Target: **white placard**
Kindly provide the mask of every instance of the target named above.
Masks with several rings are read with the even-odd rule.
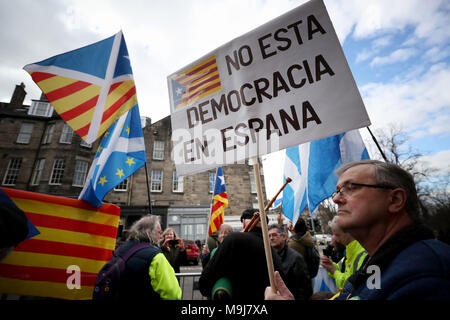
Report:
[[[370,121],[332,24],[322,0],[313,0],[222,46],[168,77],[169,94],[171,106],[173,157],[178,175],[182,176],[229,164],[240,163],[249,158],[266,154],[314,140],[370,125]]]

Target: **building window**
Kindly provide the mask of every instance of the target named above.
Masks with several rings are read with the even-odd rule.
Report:
[[[23,158],[11,158],[9,162],[8,166],[3,179],[3,185],[15,185],[16,181],[18,177],[21,165],[22,159]]]
[[[173,172],[173,176],[172,191],[175,192],[183,192],[183,183],[184,177],[178,177],[176,173],[176,171]]]
[[[50,179],[49,184],[54,185],[58,185],[62,183],[62,179],[64,174],[65,164],[65,159],[55,159]]]
[[[29,115],[41,116],[45,117],[49,117],[53,114],[53,109],[50,103],[48,102],[36,101],[32,101],[31,107],[30,108],[28,112]]]
[[[73,186],[83,187],[85,183],[86,177],[88,170],[88,163],[87,161],[77,160],[75,164],[75,167],[73,179]]]
[[[30,140],[32,133],[34,125],[33,123],[29,123],[23,122],[25,123],[22,123],[20,131],[16,142],[19,143],[24,144],[28,144]]]
[[[255,177],[254,173],[249,173],[250,179],[251,194],[252,193],[257,193],[257,189]]]
[[[51,143],[51,142],[55,127],[55,125],[53,122],[46,127],[46,129],[42,143],[43,144],[47,144]]]
[[[45,162],[45,159],[38,159],[38,161],[36,162],[32,177],[31,181],[31,185],[39,185],[43,170]]]
[[[70,144],[71,144],[73,135],[73,131],[71,127],[66,124],[64,124],[62,132],[59,143]]]
[[[85,142],[82,138],[81,141],[80,146],[88,148],[92,148],[92,143],[89,143]]]
[[[164,141],[154,141],[153,154],[153,159],[158,160],[163,160],[164,158]]]
[[[209,193],[213,193],[214,192],[215,184],[215,173],[210,172],[209,175]]]
[[[152,170],[151,183],[151,191],[154,192],[162,192],[162,187],[163,171],[161,170]]]
[[[125,179],[125,180],[118,184],[114,189],[114,191],[127,191],[128,181],[128,179]]]

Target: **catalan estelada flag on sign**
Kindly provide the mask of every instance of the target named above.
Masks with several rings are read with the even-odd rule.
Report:
[[[213,198],[212,197],[211,213],[209,230],[208,234],[210,235],[219,229],[224,220],[224,212],[228,205],[228,198],[226,190],[224,176],[222,167],[217,168],[215,184]]]
[[[181,108],[215,92],[221,90],[221,84],[220,77],[216,61],[216,57],[213,56],[206,59],[182,72],[177,74],[171,78],[172,90],[172,98],[174,103],[175,109]]]
[[[75,300],[84,300],[91,299],[96,278],[99,271],[111,256],[115,246],[120,214],[120,208],[111,204],[106,204],[96,209],[84,201],[6,188],[0,188],[0,201],[11,201],[25,212],[26,216],[38,231],[38,234],[20,243],[0,264],[0,293],[13,294]]]
[[[30,73],[33,80],[40,88],[61,118],[84,140],[88,143],[92,143],[98,138],[111,126],[113,122],[137,104],[136,90],[127,48],[122,32],[102,41],[25,66],[24,70]]]

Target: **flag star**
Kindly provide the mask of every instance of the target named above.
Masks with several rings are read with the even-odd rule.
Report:
[[[106,176],[102,177],[100,177],[100,179],[98,183],[102,185],[103,187],[105,183],[109,181],[107,179],[106,181]]]
[[[131,167],[132,164],[135,164],[134,159],[135,158],[131,158],[127,157],[127,159],[126,163]]]
[[[221,180],[221,185],[225,184],[224,177],[225,176],[221,176],[217,177]]]
[[[99,146],[97,150],[97,153],[102,152],[100,151],[104,148],[100,146]]]
[[[130,129],[127,125],[127,129],[125,130],[129,136],[130,132]]]
[[[182,89],[183,88],[177,88],[176,90],[176,94],[179,96],[183,94],[184,93]]]
[[[121,180],[122,176],[124,176],[123,169],[117,169],[116,175],[118,175]]]
[[[106,131],[104,137],[106,137],[111,133],[109,131]]]

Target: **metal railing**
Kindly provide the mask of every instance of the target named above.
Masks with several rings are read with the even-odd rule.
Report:
[[[198,281],[202,272],[198,272],[196,273],[175,273],[175,274],[179,281],[182,292],[182,300],[206,300],[206,297],[202,296],[199,289]]]

